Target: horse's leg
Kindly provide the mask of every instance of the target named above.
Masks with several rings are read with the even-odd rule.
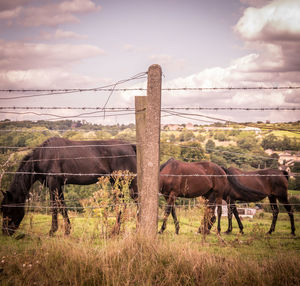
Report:
[[[71,226],[70,221],[68,215],[67,208],[64,200],[64,196],[62,187],[60,185],[59,190],[59,198],[60,210],[62,215],[64,219],[65,227],[65,235],[69,235],[70,234]]]
[[[159,234],[162,234],[165,229],[166,229],[166,225],[168,217],[172,209],[173,205],[175,201],[173,197],[175,196],[171,193],[167,199],[166,200],[167,204],[165,208],[164,219],[163,218],[163,223],[159,232]]]
[[[240,231],[241,234],[244,234],[243,229],[243,225],[240,219],[237,209],[235,204],[233,204],[231,205],[232,211],[237,221]]]
[[[290,219],[291,227],[291,234],[294,235],[295,235],[295,225],[294,220],[293,209],[290,204],[287,198],[279,198],[280,203],[282,203],[287,211]]]
[[[218,224],[217,229],[219,235],[221,231],[221,224],[220,226],[221,221],[222,209],[222,198],[217,198],[216,201],[216,203],[218,207],[217,211],[218,217]]]
[[[180,229],[179,223],[177,219],[175,207],[175,205],[173,205],[172,208],[172,216],[174,221],[175,229],[175,233],[177,234],[179,233],[179,229]]]
[[[232,204],[228,204],[227,206],[228,212],[228,228],[225,233],[228,234],[232,232],[232,212],[233,214]]]
[[[268,234],[271,234],[275,229],[277,219],[279,211],[278,208],[276,200],[276,197],[272,196],[269,196],[269,199],[273,215],[272,223],[269,232],[268,230]]]

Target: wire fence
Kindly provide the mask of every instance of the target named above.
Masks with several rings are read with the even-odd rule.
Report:
[[[107,98],[102,106],[47,106],[4,106],[0,107],[0,113],[4,114],[25,115],[35,115],[41,117],[49,116],[48,121],[82,118],[85,118],[135,115],[137,113],[145,111],[143,110],[137,110],[133,107],[106,107],[113,93],[116,92],[128,92],[139,91],[144,92],[148,89],[142,87],[138,88],[118,88],[119,85],[130,82],[134,80],[145,79],[147,74],[146,71],[124,80],[120,80],[114,84],[91,88],[51,89],[0,89],[0,102],[6,102],[10,100],[16,100],[32,98],[38,98],[57,95],[65,95],[77,93],[81,94],[91,92],[109,92]],[[201,122],[212,123],[219,122],[235,124],[242,126],[248,125],[223,118],[196,113],[194,111],[242,111],[249,112],[254,111],[295,112],[300,110],[300,106],[254,107],[238,107],[232,106],[226,107],[218,106],[205,107],[185,106],[165,106],[161,108],[162,117],[171,116],[179,118],[190,119]],[[252,87],[243,86],[239,87],[166,87],[161,90],[166,92],[173,91],[221,92],[228,91],[262,91],[266,90],[279,91],[283,90],[290,91],[299,90],[300,86],[254,86]],[[67,177],[68,176],[95,176],[99,177],[118,176],[125,177],[127,176],[136,177],[137,173],[129,174],[89,173],[55,172],[38,172],[10,171],[6,170],[7,166],[6,162],[2,167],[1,175],[53,176]],[[285,176],[282,174],[199,174],[196,172],[189,174],[161,174],[162,177],[182,177],[186,178],[195,177],[228,177],[232,176],[237,177],[271,177]],[[128,154],[110,155],[92,157],[88,156],[34,159],[27,161],[30,162],[54,161],[63,160],[88,160],[117,159],[133,157],[136,155]],[[11,129],[1,128],[0,133],[15,132],[67,132],[70,130],[60,129],[53,130],[45,129]],[[53,149],[98,147],[98,144],[89,144],[85,145],[57,146],[39,146],[33,148],[37,149]],[[242,156],[272,160],[278,160],[275,158],[219,150],[211,148],[208,151],[215,152],[220,152]],[[35,210],[52,210],[54,206],[31,205],[27,203],[9,205],[10,207],[26,207]],[[103,132],[115,131],[117,130],[101,129],[70,129],[76,132],[102,131]],[[1,145],[0,149],[17,151],[24,150],[25,147]],[[282,130],[300,134],[299,130],[269,127],[264,127],[265,130]],[[53,111],[65,111],[63,110],[76,111],[81,111],[78,114],[64,115],[53,113]],[[73,211],[83,210],[83,207],[69,206],[60,206],[60,208],[66,208]],[[189,148],[197,150],[197,147],[189,146],[184,146],[183,144],[171,143],[182,148]],[[84,206],[85,210],[90,209],[92,210],[104,208],[100,206]],[[118,144],[100,145],[108,147],[130,145],[132,143]],[[113,204],[104,206],[112,208],[126,205],[124,204]],[[197,203],[192,207],[198,207],[211,206],[207,204]],[[175,207],[186,208],[186,204],[177,203]],[[130,207],[139,205],[135,202],[125,204]],[[300,177],[300,173],[289,173],[294,177]],[[259,205],[270,205],[270,203],[264,203],[260,202]],[[300,203],[290,204],[295,207],[300,205]],[[14,163],[19,163],[24,162],[24,160],[19,160]],[[232,130],[245,130],[239,127]],[[186,158],[184,159],[194,160],[194,158]],[[78,218],[75,215],[72,219]],[[227,130],[225,127],[221,131]],[[134,143],[138,145],[139,141]],[[219,206],[215,203],[213,206]],[[8,205],[2,205],[3,208]]]

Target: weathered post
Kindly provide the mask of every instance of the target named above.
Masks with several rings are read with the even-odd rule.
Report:
[[[138,172],[138,177],[140,176],[139,202],[140,202],[140,221],[139,230],[142,234],[154,237],[157,233],[158,215],[158,201],[159,179],[159,167],[160,159],[159,161],[160,143],[160,126],[161,122],[160,118],[161,106],[161,78],[162,74],[160,65],[151,65],[148,70],[147,99],[145,122],[145,130],[140,132],[144,134],[142,140],[138,141],[138,145],[141,149],[140,153],[142,160],[138,159],[142,164],[142,171],[140,175]],[[137,127],[137,131],[142,127]]]
[[[137,175],[138,173],[137,180],[138,190],[140,194],[142,187],[143,168],[142,157],[142,143],[145,137],[146,123],[146,117],[147,97],[145,96],[136,96],[135,99],[135,109],[136,131],[137,153]],[[139,205],[138,206],[138,212],[139,214],[138,219],[140,219],[140,203],[141,197],[139,193],[138,201]]]

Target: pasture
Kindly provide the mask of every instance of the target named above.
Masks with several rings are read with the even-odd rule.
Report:
[[[234,232],[229,235],[223,234],[227,226],[227,218],[222,217],[222,236],[217,236],[216,224],[212,227],[211,235],[196,234],[203,214],[203,209],[195,207],[191,209],[181,208],[177,211],[180,224],[180,230],[179,235],[175,235],[175,227],[170,217],[164,235],[158,235],[156,240],[148,241],[145,237],[137,235],[135,229],[135,207],[128,210],[120,235],[115,236],[105,235],[110,232],[103,228],[103,219],[100,215],[80,214],[70,213],[72,229],[69,236],[64,235],[62,217],[59,217],[59,229],[55,237],[49,237],[48,232],[51,221],[51,215],[36,213],[28,213],[14,237],[0,236],[0,285],[300,285],[300,214],[295,212],[296,236],[290,236],[290,226],[287,213],[283,212],[279,214],[278,221],[275,232],[271,235],[266,235],[271,222],[271,214],[260,210],[253,219],[247,218],[243,219],[245,235],[239,234],[236,221],[233,222]],[[109,229],[113,224],[115,218],[110,218],[111,222],[106,225]],[[160,219],[164,210],[160,209]],[[161,226],[161,218],[158,225]]]

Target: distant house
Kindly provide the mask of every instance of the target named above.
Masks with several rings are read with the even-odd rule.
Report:
[[[183,127],[177,124],[165,124],[167,125],[163,125],[163,129],[173,131],[179,131],[183,129]]]
[[[256,127],[249,127],[249,126],[242,129],[245,131],[253,131],[257,134],[261,133],[261,129]]]
[[[187,130],[195,130],[196,129],[194,125],[191,123],[187,123],[185,127]]]
[[[250,208],[245,205],[245,207],[237,207],[237,210],[240,217],[246,217],[253,218],[253,217],[256,213],[256,209],[254,208]],[[228,211],[227,204],[223,199],[222,201],[222,216],[228,217]],[[215,214],[217,217],[217,207],[215,210]]]
[[[278,160],[281,165],[291,166],[295,164],[293,163],[296,161],[300,161],[300,152],[286,151],[285,151],[278,154],[279,156],[279,160]]]

